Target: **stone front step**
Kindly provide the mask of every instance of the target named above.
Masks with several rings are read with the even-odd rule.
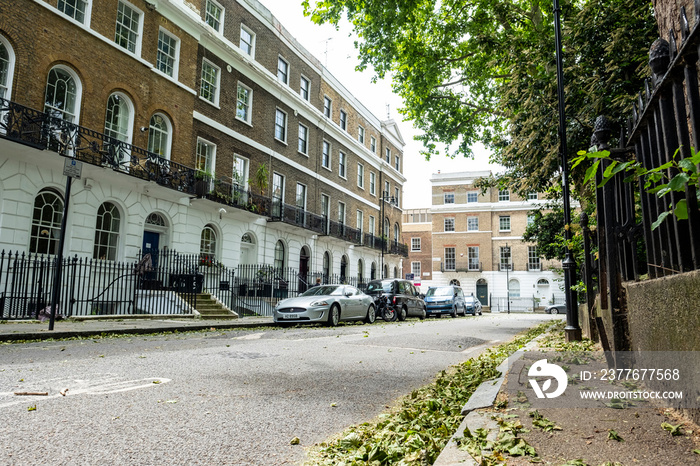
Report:
[[[200,319],[236,319],[238,316],[213,299],[210,294],[207,293],[197,294],[197,299],[195,308],[200,315]]]

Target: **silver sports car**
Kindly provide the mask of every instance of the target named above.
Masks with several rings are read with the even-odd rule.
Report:
[[[290,323],[325,323],[330,326],[336,326],[342,320],[363,320],[367,323],[373,323],[377,317],[373,298],[352,286],[339,284],[314,286],[297,297],[285,299],[279,302],[274,308],[273,317],[275,323],[285,324]]]

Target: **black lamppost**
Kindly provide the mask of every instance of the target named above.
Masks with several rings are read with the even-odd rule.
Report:
[[[565,328],[566,341],[580,341],[582,337],[581,329],[578,322],[578,310],[575,293],[572,289],[575,279],[575,263],[569,245],[571,238],[570,198],[569,183],[568,177],[569,173],[567,155],[567,148],[565,114],[564,83],[563,74],[560,14],[559,0],[554,0],[554,14],[557,75],[559,121],[560,149],[562,172],[562,187],[564,218],[565,257],[561,264],[564,271],[565,294],[567,313],[567,324]]]

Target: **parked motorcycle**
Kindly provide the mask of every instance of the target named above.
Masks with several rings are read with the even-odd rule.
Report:
[[[380,295],[375,297],[375,302],[376,312],[377,316],[382,318],[385,322],[392,322],[396,321],[398,314],[389,297],[384,295]]]

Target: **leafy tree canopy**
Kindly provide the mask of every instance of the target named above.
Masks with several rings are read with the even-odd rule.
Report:
[[[559,183],[558,174],[560,168],[554,36],[552,1],[533,0],[303,0],[305,12],[315,22],[336,24],[345,16],[351,23],[358,38],[355,44],[359,52],[359,71],[372,67],[378,78],[392,77],[393,91],[402,97],[404,105],[399,111],[423,133],[418,136],[426,158],[442,153],[451,156],[472,156],[471,146],[479,140],[493,151],[492,161],[506,166],[507,172],[500,182],[519,192],[542,191]],[[649,0],[562,0],[562,12],[568,147],[572,155],[588,147],[595,117],[604,113],[619,121],[627,115],[633,98],[642,87],[641,76],[646,73],[647,52],[657,33]]]

